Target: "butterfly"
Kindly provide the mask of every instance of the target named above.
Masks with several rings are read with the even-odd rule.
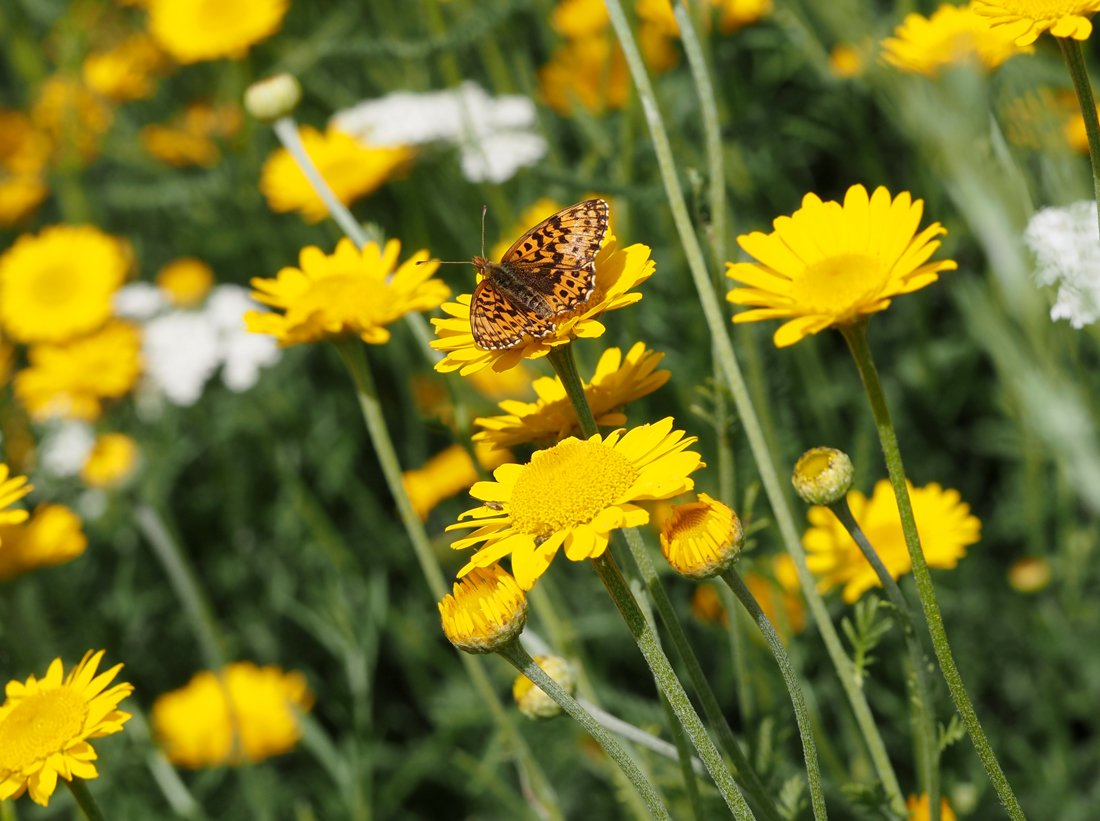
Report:
[[[603,199],[590,199],[564,209],[544,220],[517,239],[497,263],[480,256],[473,257],[472,262],[483,278],[475,288],[470,305],[470,326],[475,345],[486,350],[506,350],[516,347],[526,338],[541,339],[553,332],[560,317],[587,303],[595,288],[595,259],[608,229],[609,207]]]

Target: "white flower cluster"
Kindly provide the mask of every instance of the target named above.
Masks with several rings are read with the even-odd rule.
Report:
[[[1067,319],[1074,328],[1081,328],[1100,320],[1100,233],[1098,229],[1096,202],[1089,200],[1062,207],[1048,207],[1037,212],[1030,220],[1024,235],[1025,240],[1035,255],[1038,264],[1037,278],[1041,285],[1057,286],[1056,300],[1051,310],[1051,319]]]
[[[261,368],[272,365],[280,359],[281,353],[273,337],[249,333],[244,327],[242,317],[245,311],[257,308],[244,288],[234,285],[219,285],[212,290],[202,307],[192,310],[172,309],[166,294],[149,283],[134,283],[123,288],[115,295],[115,314],[142,323],[142,350],[145,387],[178,406],[189,406],[198,401],[208,380],[221,368],[221,380],[233,392],[245,392],[257,383]]]
[[[511,178],[520,168],[534,164],[548,151],[546,139],[535,131],[536,111],[534,101],[522,95],[511,95],[493,98],[475,83],[469,81],[452,90],[425,93],[397,92],[375,99],[367,100],[335,114],[331,120],[331,125],[365,143],[376,146],[419,145],[434,142],[449,142],[459,147],[462,173],[469,181],[499,183]]]

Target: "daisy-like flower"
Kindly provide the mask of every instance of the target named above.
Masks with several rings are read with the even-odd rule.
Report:
[[[909,795],[906,802],[906,808],[909,814],[909,821],[928,821],[931,817],[929,795],[923,792],[918,798],[914,793]],[[941,811],[940,815],[941,821],[956,821],[957,817],[948,802],[947,797],[941,797]]]
[[[27,792],[35,803],[46,806],[57,786],[58,776],[70,782],[74,777],[89,780],[99,776],[93,761],[98,758],[89,740],[120,732],[131,715],[118,709],[119,703],[134,691],[130,683],[118,683],[108,687],[123,666],[119,664],[97,675],[98,668],[105,651],[90,652],[65,676],[61,658],[53,659],[41,681],[32,675],[25,682],[9,681],[5,687],[6,699],[0,707],[0,800],[16,798]]]
[[[474,435],[473,440],[502,448],[530,442],[551,443],[574,433],[578,428],[576,412],[558,377],[542,377],[535,380],[532,386],[538,398],[532,403],[506,400],[499,403],[505,415],[477,418],[473,423],[482,430]],[[643,342],[637,342],[628,352],[624,360],[619,348],[609,348],[602,354],[591,381],[584,384],[585,395],[598,425],[608,427],[623,426],[627,416],[621,410],[626,404],[655,391],[670,379],[670,371],[656,369],[664,355],[648,349]]]
[[[989,70],[997,67],[1013,56],[1034,51],[1031,46],[1019,46],[1005,28],[995,26],[990,18],[974,11],[972,7],[943,4],[928,18],[916,13],[909,14],[895,32],[895,36],[884,40],[882,44],[884,61],[903,71],[935,77],[943,67],[964,64],[977,64]]]
[[[577,103],[592,114],[601,114],[608,110],[621,109],[625,104],[631,89],[629,74],[624,55],[615,41],[608,36],[603,35],[568,41],[554,50],[548,63],[541,67],[538,72],[540,94],[545,103],[562,115],[571,116]]]
[[[277,32],[289,7],[289,0],[219,0],[215,2],[196,2],[192,0],[148,0],[149,31],[157,41],[177,62],[185,64],[222,58],[242,59],[252,46]]]
[[[25,496],[33,490],[33,486],[29,484],[25,476],[11,476],[9,466],[5,463],[0,463],[0,526],[19,524],[28,518],[27,510],[17,509],[8,509],[13,504]]]
[[[844,43],[840,43],[833,47],[829,56],[829,69],[831,74],[839,79],[850,79],[858,76],[863,72],[866,62],[866,56],[863,50],[852,45]]]
[[[921,488],[910,487],[909,492],[920,539],[928,567],[953,569],[965,554],[968,546],[980,540],[981,523],[956,491],[933,483]],[[828,508],[816,506],[807,511],[811,526],[803,536],[810,570],[819,577],[819,586],[823,592],[842,584],[844,602],[853,603],[868,589],[881,585],[875,572],[845,528]],[[894,494],[888,480],[881,480],[876,485],[870,500],[857,490],[849,492],[848,501],[854,517],[889,573],[896,579],[911,570],[911,561],[906,545]]]
[[[823,202],[814,194],[805,195],[801,208],[792,215],[775,219],[773,233],[756,232],[738,237],[739,245],[758,262],[729,263],[727,276],[748,286],[731,290],[726,298],[734,304],[754,307],[733,317],[735,324],[779,318],[788,320],[775,332],[774,343],[784,348],[826,328],[854,323],[863,317],[886,309],[894,296],[915,291],[937,281],[939,272],[956,269],[954,260],[928,261],[941,243],[934,238],[947,232],[937,221],[917,234],[924,204],[904,191],[894,199],[884,187],[878,187],[870,198],[862,184],[848,189],[843,205],[834,201]]]
[[[202,260],[190,256],[173,260],[160,269],[156,276],[156,285],[167,294],[174,306],[182,308],[194,308],[206,298],[214,284],[214,273],[210,266]]]
[[[127,243],[90,226],[57,225],[43,230],[37,235],[22,235],[0,258],[0,323],[13,340],[24,343],[63,342],[100,327],[110,317],[112,296],[120,286],[131,265],[131,252]]]
[[[112,49],[93,53],[86,57],[83,66],[83,79],[88,88],[106,98],[118,102],[140,99],[150,96],[155,88],[156,74],[166,65],[165,55],[147,33],[136,33],[126,38]]]
[[[42,344],[31,347],[28,354],[30,365],[15,376],[15,394],[35,419],[41,420],[57,416],[70,419],[92,421],[99,418],[104,400],[121,398],[132,389],[140,372],[140,334],[135,326],[116,319],[94,333],[62,344]]]
[[[527,605],[526,595],[513,578],[496,563],[476,568],[454,583],[452,594],[447,594],[438,604],[443,630],[448,639],[455,647],[468,653],[479,654],[494,652],[518,637],[526,623]]]
[[[439,262],[430,262],[427,250],[418,251],[399,266],[400,242],[392,238],[382,247],[372,242],[359,251],[348,238],[339,241],[333,254],[327,255],[313,245],[301,250],[299,268],[287,267],[280,270],[274,279],[253,278],[253,299],[285,313],[251,311],[245,314],[245,324],[251,332],[273,335],[282,346],[321,341],[348,335],[358,336],[367,344],[385,344],[391,337],[386,326],[413,311],[427,311],[440,305],[451,292],[442,280],[432,278]]]
[[[535,453],[526,465],[506,464],[494,471],[495,481],[478,482],[469,493],[485,504],[461,514],[459,522],[447,529],[476,528],[474,533],[453,543],[452,548],[461,549],[484,543],[459,573],[460,577],[477,567],[489,567],[510,554],[513,573],[520,587],[528,591],[563,546],[568,560],[580,561],[600,556],[607,548],[612,530],[643,525],[649,521],[649,513],[636,502],[671,498],[694,488],[690,474],[703,465],[700,455],[686,449],[697,440],[673,428],[673,418],[584,440],[570,437],[552,447]]]
[[[86,162],[94,158],[98,151],[101,139],[113,123],[114,113],[103,99],[78,80],[60,75],[53,75],[45,80],[39,88],[31,108],[31,118],[36,128],[48,135],[55,155],[63,158],[72,149]]]
[[[1025,46],[1034,43],[1043,32],[1049,31],[1053,36],[1081,40],[1087,40],[1092,31],[1091,16],[1100,10],[1100,0],[973,0],[972,5],[975,11],[992,19],[994,25],[1003,27],[1005,31],[1018,45]]]
[[[604,312],[625,307],[641,300],[642,294],[630,290],[652,276],[655,266],[648,246],[636,244],[620,250],[617,239],[609,233],[595,259],[596,281],[595,290],[589,301],[575,312],[560,319],[551,334],[539,340],[529,339],[514,348],[503,350],[486,350],[475,345],[470,326],[470,294],[459,295],[454,303],[445,303],[442,309],[449,316],[431,320],[438,337],[430,346],[447,354],[434,367],[441,372],[458,371],[465,376],[490,365],[497,371],[507,370],[521,360],[545,357],[553,347],[566,344],[574,338],[595,338],[604,334],[605,328],[597,319]]]
[[[441,502],[471,487],[481,476],[468,451],[460,445],[453,445],[430,459],[423,467],[403,472],[403,483],[415,511],[421,519],[426,519],[429,513]],[[489,444],[478,444],[475,449],[478,461],[483,469],[490,471],[511,459],[511,454],[505,450],[499,450]]]
[[[57,504],[43,504],[36,508],[29,520],[20,524],[0,524],[0,580],[7,580],[39,568],[59,565],[71,561],[84,553],[87,545],[87,538],[83,531],[81,518],[67,507]]]
[[[158,696],[150,713],[154,732],[170,761],[179,766],[197,768],[254,763],[292,750],[302,734],[296,714],[312,708],[313,698],[303,674],[296,671],[285,672],[277,666],[259,666],[249,661],[229,663],[220,676],[212,671],[197,672],[185,687]]]
[[[103,488],[117,487],[132,475],[137,465],[139,450],[133,438],[121,433],[109,433],[98,436],[80,471],[81,480],[90,487]]]
[[[348,134],[331,128],[323,134],[310,126],[301,126],[299,131],[305,150],[340,202],[347,205],[373,192],[406,166],[415,154],[409,147],[376,147],[364,145]],[[259,187],[272,211],[280,213],[298,211],[307,222],[316,223],[328,215],[327,208],[312,187],[294,159],[284,147],[270,154],[262,169]]]
[[[719,16],[719,30],[723,33],[727,34],[745,26],[756,23],[772,12],[774,0],[712,0],[712,5],[717,8]]]
[[[180,115],[167,124],[150,124],[143,127],[139,133],[139,139],[144,149],[157,160],[176,167],[202,166],[211,167],[217,163],[221,154],[216,140],[231,137],[239,131],[242,121],[240,106],[233,104],[223,104],[215,107],[205,103],[196,103],[191,105]]]
[[[8,227],[15,225],[27,216],[46,198],[49,189],[45,183],[42,172],[48,161],[51,149],[48,138],[33,126],[29,117],[21,111],[0,109],[0,226]]]
[[[1100,242],[1097,237],[1097,206],[1095,200],[1086,200],[1068,206],[1044,208],[1032,216],[1025,231],[1025,242],[1035,255],[1037,265],[1036,278],[1041,285],[1057,287],[1057,295],[1050,314],[1053,320],[1064,319],[1079,329],[1096,322],[1100,317],[1100,278],[1096,275],[1100,267]]]
[[[671,567],[683,576],[694,579],[703,579],[717,575],[730,566],[740,553],[744,535],[740,519],[732,509],[704,493],[699,493],[697,501],[675,506],[662,525],[660,539],[662,552]]]

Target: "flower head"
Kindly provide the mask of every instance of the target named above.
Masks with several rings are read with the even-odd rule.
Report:
[[[51,148],[49,138],[34,126],[28,116],[21,111],[0,108],[0,226],[8,227],[16,224],[32,212],[46,197],[49,191],[42,173],[49,159]]]
[[[157,286],[164,291],[174,305],[183,308],[190,308],[199,305],[209,293],[214,283],[214,273],[208,264],[198,258],[184,257],[173,260],[161,268],[156,277]]]
[[[99,664],[105,651],[90,652],[65,676],[60,658],[54,659],[41,681],[32,675],[25,682],[9,681],[5,689],[7,698],[0,708],[0,800],[16,798],[28,791],[33,802],[45,806],[56,788],[58,776],[69,782],[75,777],[87,780],[99,776],[93,761],[98,758],[89,740],[119,732],[131,715],[117,709],[119,703],[133,692],[132,684],[119,683],[107,688],[121,668],[121,663],[97,676]]]
[[[296,77],[288,73],[281,73],[255,82],[245,90],[245,107],[252,116],[266,122],[273,122],[284,116],[289,115],[296,107],[300,101],[302,93],[301,87]]]
[[[40,85],[31,108],[31,118],[36,128],[48,136],[54,155],[63,158],[72,149],[84,162],[93,159],[98,151],[101,138],[113,122],[114,113],[104,100],[82,83],[73,78],[56,74],[49,77]]]
[[[98,436],[80,471],[81,480],[90,487],[103,488],[113,488],[125,482],[133,473],[137,465],[139,453],[137,445],[133,438],[121,433],[108,433]]]
[[[937,281],[939,272],[957,268],[952,260],[927,261],[941,244],[934,238],[947,232],[938,222],[917,233],[924,206],[906,191],[894,198],[881,186],[869,197],[863,185],[853,185],[848,191],[843,204],[834,201],[824,202],[812,194],[805,195],[801,208],[789,217],[776,218],[772,234],[756,232],[738,238],[739,245],[758,262],[729,263],[727,276],[749,287],[733,288],[726,297],[732,304],[754,306],[734,316],[735,323],[781,318],[787,320],[774,334],[775,345],[784,348],[826,328],[854,323],[862,317],[887,309],[893,296],[915,291]]]
[[[466,448],[456,444],[435,455],[421,468],[403,472],[403,484],[415,510],[422,520],[442,501],[470,488],[480,477],[478,469]],[[488,444],[478,444],[475,449],[478,460],[483,469],[492,470],[510,459],[512,455],[505,450],[499,450]]]
[[[621,109],[625,104],[631,89],[628,69],[622,50],[613,39],[605,35],[569,40],[554,51],[549,62],[540,68],[538,74],[540,93],[546,104],[561,114],[569,117],[577,104],[592,114],[601,114],[608,110]]]
[[[744,532],[739,517],[731,508],[701,492],[697,501],[674,506],[672,513],[663,523],[660,538],[662,552],[672,568],[682,575],[695,580],[716,576],[730,566],[740,553],[744,537]]]
[[[830,505],[842,498],[851,487],[854,471],[850,458],[843,452],[833,448],[819,447],[808,451],[799,458],[792,473],[792,483],[801,499],[809,503],[820,505]]]
[[[1030,45],[1044,32],[1049,30],[1053,36],[1081,40],[1087,40],[1093,28],[1088,17],[1100,10],[1100,0],[973,0],[972,6],[977,13],[990,17],[995,26],[1003,27],[1006,34],[1022,46]]]
[[[460,295],[455,302],[442,305],[447,317],[432,320],[438,338],[431,343],[432,347],[447,353],[435,367],[437,371],[448,372],[459,370],[464,376],[490,365],[498,372],[512,367],[523,359],[544,357],[554,347],[569,343],[574,337],[593,338],[603,335],[605,328],[597,319],[604,312],[628,306],[640,300],[643,295],[630,290],[653,275],[654,266],[648,246],[636,244],[621,250],[615,237],[608,235],[595,259],[596,283],[594,292],[588,301],[575,312],[558,320],[554,330],[547,336],[540,339],[528,339],[517,346],[506,350],[486,350],[476,345],[471,331],[470,320],[471,294]]]
[[[918,797],[911,793],[906,800],[906,808],[909,814],[909,821],[927,821],[931,818],[930,807],[930,800],[928,794],[923,793]],[[950,806],[946,797],[941,797],[941,811],[940,815],[941,821],[956,821],[957,816]]]
[[[1100,320],[1100,277],[1096,276],[1100,268],[1100,241],[1097,237],[1097,206],[1095,200],[1087,200],[1067,206],[1043,208],[1031,217],[1024,235],[1025,241],[1035,255],[1037,264],[1036,278],[1041,285],[1057,287],[1056,299],[1050,313],[1052,320],[1065,319],[1075,328],[1081,328]]]
[[[110,50],[92,53],[85,60],[83,66],[83,79],[88,88],[108,99],[120,102],[145,98],[154,92],[156,75],[167,62],[163,53],[147,33],[136,33],[127,37]]]
[[[514,680],[512,694],[518,708],[522,714],[531,719],[545,719],[555,717],[561,713],[562,709],[555,701],[536,685],[525,675],[521,674]],[[576,686],[576,672],[568,661],[558,656],[540,655],[533,658],[535,663],[568,694],[572,695]]]
[[[522,588],[528,591],[563,546],[567,558],[574,562],[598,557],[606,550],[612,530],[646,524],[650,514],[636,502],[671,498],[694,487],[690,474],[703,465],[699,454],[686,449],[697,440],[673,428],[672,418],[583,440],[570,437],[552,447],[535,453],[526,465],[506,464],[493,471],[495,480],[476,483],[469,493],[485,503],[460,515],[460,522],[447,529],[476,528],[474,533],[453,543],[452,548],[461,549],[484,543],[458,575],[466,574],[476,567],[488,567],[509,554],[516,580]]]
[[[840,79],[849,79],[859,76],[864,70],[867,60],[863,49],[847,43],[840,43],[833,47],[829,56],[829,69],[831,74]]]
[[[479,654],[494,652],[515,639],[521,633],[527,617],[527,603],[525,594],[512,577],[497,564],[474,569],[454,584],[452,594],[447,594],[438,604],[444,633],[452,644],[465,652]]]
[[[37,507],[29,520],[19,524],[0,524],[0,580],[6,580],[39,568],[59,565],[71,561],[84,553],[87,545],[87,538],[83,531],[81,518],[69,508],[58,504],[44,504]]]
[[[148,0],[149,31],[158,42],[176,61],[184,64],[223,58],[242,59],[252,46],[277,32],[289,7],[289,0],[154,0]]]
[[[976,64],[991,70],[1015,55],[1034,51],[1030,46],[1018,46],[1004,27],[997,27],[989,17],[979,14],[970,6],[958,6],[944,3],[928,18],[916,13],[909,14],[895,32],[895,36],[883,41],[883,58],[893,66],[907,72],[935,76],[943,67],[967,63]]]
[[[189,105],[183,113],[167,125],[154,123],[144,126],[139,133],[139,139],[144,149],[157,160],[177,167],[200,166],[209,167],[215,165],[220,157],[220,151],[215,138],[225,138],[233,136],[239,130],[242,120],[240,108],[234,104],[223,104],[216,107],[201,103]]]
[[[981,524],[957,492],[934,483],[921,488],[910,488],[909,493],[925,558],[929,567],[953,569],[966,552],[966,548],[980,539]],[[808,511],[811,527],[803,536],[810,570],[820,578],[819,585],[823,592],[842,584],[844,601],[852,604],[868,589],[881,585],[875,572],[845,528],[828,508],[817,506]],[[848,494],[848,503],[855,518],[889,573],[895,579],[911,570],[911,561],[906,545],[895,498],[889,482],[882,480],[877,483],[870,499],[855,489]]]
[[[120,286],[131,265],[131,252],[128,244],[93,227],[60,225],[42,230],[38,235],[22,235],[0,258],[0,319],[6,332],[13,340],[26,343],[62,342],[101,327],[110,315],[112,295]]]
[[[158,696],[152,708],[151,719],[155,734],[170,761],[180,766],[191,768],[211,767],[256,762],[291,751],[301,736],[297,713],[311,709],[313,699],[304,675],[296,671],[285,672],[277,666],[259,666],[249,660],[228,664],[220,675],[211,671],[200,671],[182,688]]]
[[[1032,556],[1018,559],[1009,567],[1008,574],[1009,585],[1018,592],[1028,594],[1036,593],[1048,587],[1053,578],[1053,570],[1049,561],[1042,557]]]
[[[346,133],[333,129],[322,133],[311,127],[303,126],[298,130],[305,150],[340,202],[347,205],[373,192],[408,164],[414,155],[412,149],[405,147],[375,147],[364,145]],[[329,214],[326,206],[302,172],[295,160],[284,147],[270,155],[262,168],[259,186],[272,210],[279,213],[298,211],[307,222],[318,222]]]
[[[95,333],[60,344],[42,344],[31,347],[28,354],[30,365],[15,376],[15,394],[34,418],[39,420],[57,416],[66,418],[91,421],[100,417],[104,400],[122,397],[132,389],[140,372],[140,336],[136,327],[120,320],[112,320]]]
[[[5,463],[0,463],[0,526],[19,524],[29,518],[26,510],[19,509],[9,510],[10,506],[25,496],[33,490],[33,486],[28,483],[27,476],[11,476],[9,466]]]
[[[244,315],[248,330],[272,335],[284,346],[313,342],[354,334],[369,344],[385,344],[391,336],[386,326],[413,311],[427,311],[440,305],[451,292],[441,280],[432,278],[439,264],[430,261],[428,251],[418,251],[398,267],[400,241],[390,240],[382,247],[372,242],[360,250],[346,237],[338,243],[333,254],[325,255],[319,248],[311,246],[301,250],[299,268],[287,267],[280,270],[275,279],[253,279],[253,298],[285,313],[251,312]]]
[[[502,448],[530,442],[553,443],[579,430],[575,410],[558,377],[541,377],[532,383],[538,398],[532,403],[510,400],[499,402],[506,415],[477,418],[473,423],[482,430],[474,435],[473,440]],[[624,359],[619,348],[609,348],[602,354],[591,381],[584,384],[585,395],[597,424],[606,427],[623,426],[627,417],[622,411],[624,405],[656,390],[668,381],[671,372],[656,369],[664,355],[648,349],[644,343],[638,341],[628,352]]]

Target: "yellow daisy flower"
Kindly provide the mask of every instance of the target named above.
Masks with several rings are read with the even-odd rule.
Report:
[[[34,176],[12,176],[0,172],[0,227],[14,227],[31,214],[45,199],[50,191],[41,178]]]
[[[0,258],[0,323],[13,340],[24,343],[63,342],[102,326],[111,314],[112,296],[122,283],[131,265],[131,251],[127,243],[89,226],[58,225],[43,230],[37,235],[22,235]]]
[[[672,568],[679,574],[692,579],[703,579],[717,575],[730,566],[739,554],[743,543],[744,533],[739,517],[731,508],[704,493],[699,493],[697,501],[674,506],[672,513],[662,524],[660,539],[662,553]]]
[[[28,354],[30,365],[15,376],[15,394],[35,419],[40,420],[56,416],[72,419],[93,421],[101,415],[103,400],[120,398],[132,389],[140,373],[140,336],[137,327],[115,319],[93,334],[60,344],[42,344],[31,347]]]
[[[29,515],[26,510],[20,509],[8,510],[9,507],[32,491],[33,487],[25,476],[11,476],[9,466],[5,463],[0,463],[0,526],[15,525],[25,521]]]
[[[465,652],[479,654],[494,652],[516,638],[523,629],[527,615],[527,602],[525,594],[512,577],[496,563],[485,567],[476,568],[454,583],[452,594],[447,594],[438,604],[443,630],[452,645]]]
[[[372,242],[359,251],[348,238],[339,241],[333,254],[325,255],[319,248],[311,246],[301,250],[299,268],[287,267],[280,270],[275,279],[253,278],[253,298],[284,313],[250,311],[244,317],[246,326],[251,332],[271,334],[284,346],[320,341],[347,335],[356,335],[369,344],[384,344],[391,338],[386,326],[413,311],[427,311],[440,305],[451,293],[445,283],[432,277],[438,266],[425,250],[418,251],[399,266],[400,241],[391,238],[383,248]]]
[[[173,260],[161,268],[156,275],[156,285],[167,293],[174,306],[182,308],[191,308],[200,304],[210,291],[214,283],[214,273],[210,266],[202,260],[190,256]]]
[[[143,127],[139,133],[139,139],[144,149],[157,160],[176,167],[200,166],[213,167],[220,158],[220,150],[214,138],[230,138],[239,131],[242,121],[241,108],[234,104],[223,104],[215,107],[205,103],[193,103],[169,124],[150,124]]]
[[[1035,51],[1031,46],[1017,46],[1014,38],[1002,27],[995,27],[989,17],[979,14],[970,6],[943,4],[928,18],[916,13],[907,15],[904,21],[895,31],[895,36],[882,41],[883,58],[886,62],[903,71],[935,77],[943,67],[965,64],[976,64],[991,70],[1015,55]]]
[[[928,821],[931,817],[929,796],[923,792],[919,798],[913,794],[909,795],[906,802],[906,808],[909,814],[909,821]],[[941,821],[956,821],[957,817],[948,802],[947,797],[941,797],[941,811],[940,815]]]
[[[106,98],[119,102],[141,99],[149,96],[154,92],[156,75],[166,64],[165,56],[146,32],[131,34],[110,50],[92,53],[85,58],[82,69],[84,82],[89,89]]]
[[[1089,18],[1100,9],[1100,0],[973,0],[972,7],[977,13],[990,17],[994,25],[1000,27],[1020,46],[1031,45],[1044,31],[1049,31],[1053,36],[1086,41],[1093,30]]]
[[[119,703],[134,691],[130,683],[119,683],[107,688],[123,665],[119,664],[97,676],[98,668],[105,651],[90,652],[65,676],[60,658],[54,659],[41,681],[32,675],[24,683],[14,679],[5,686],[6,700],[0,707],[0,800],[16,798],[28,792],[35,803],[46,806],[56,788],[58,776],[70,782],[74,777],[87,780],[99,777],[94,762],[98,756],[88,740],[120,732],[132,715],[117,709]]]
[[[477,567],[489,567],[511,554],[512,571],[520,587],[528,591],[563,546],[568,560],[579,561],[600,556],[607,548],[612,530],[643,525],[649,521],[649,513],[635,502],[670,498],[694,488],[690,474],[703,465],[700,455],[686,449],[697,440],[673,428],[672,417],[658,422],[587,439],[568,438],[549,449],[536,452],[526,465],[508,464],[496,469],[493,480],[475,484],[469,493],[485,503],[460,515],[460,522],[447,529],[476,528],[474,533],[453,543],[454,550],[485,543],[458,573],[462,576]]]
[[[31,109],[31,118],[36,128],[48,135],[55,154],[63,159],[72,149],[86,162],[94,158],[98,151],[102,135],[109,129],[113,121],[114,113],[104,100],[76,79],[54,74],[45,80],[39,88]]]
[[[773,0],[712,0],[712,5],[717,7],[719,14],[719,29],[723,34],[728,34],[742,27],[756,23],[764,17],[771,13],[773,6]]]
[[[438,337],[430,346],[447,354],[434,368],[441,372],[458,371],[465,376],[490,365],[499,372],[512,367],[522,360],[544,357],[554,347],[568,343],[574,338],[595,338],[604,334],[605,328],[597,319],[604,312],[628,306],[640,300],[643,295],[630,290],[653,275],[655,265],[648,246],[636,244],[620,250],[616,237],[608,234],[595,260],[596,280],[595,290],[588,303],[575,313],[560,320],[552,333],[541,339],[527,341],[514,348],[506,350],[485,350],[475,345],[470,326],[470,294],[460,295],[455,302],[444,304],[442,310],[449,316],[431,320]]]
[[[837,45],[830,51],[829,62],[829,69],[831,74],[840,79],[850,79],[858,76],[863,73],[866,61],[864,51],[852,45],[842,43]]]
[[[531,442],[552,443],[578,431],[576,413],[558,377],[542,377],[535,380],[532,386],[538,397],[533,403],[509,400],[498,403],[506,415],[477,418],[473,424],[482,430],[473,436],[473,440],[502,448]],[[644,343],[638,341],[628,352],[624,360],[619,348],[609,348],[602,354],[591,382],[584,384],[585,395],[598,425],[608,427],[623,426],[627,421],[622,409],[629,402],[653,392],[666,383],[670,377],[670,371],[656,369],[664,355],[647,349]]]
[[[301,734],[297,714],[312,708],[313,698],[303,674],[296,671],[285,672],[277,666],[259,666],[249,661],[229,663],[220,676],[212,671],[199,671],[184,687],[158,696],[150,713],[154,732],[170,761],[178,766],[196,768],[253,763],[288,752],[296,746]]]
[[[468,378],[469,384],[483,396],[491,400],[497,401],[532,395],[532,386],[533,376],[530,370],[523,363],[519,363],[514,367],[501,372],[491,369],[484,369],[470,374]]]
[[[162,47],[178,62],[185,64],[222,58],[242,59],[252,46],[277,32],[289,7],[289,0],[220,0],[216,2],[195,2],[191,0],[148,0],[149,31]]]
[[[48,137],[34,127],[29,117],[21,111],[0,109],[0,227],[12,227],[28,216],[46,197],[49,190],[42,176],[43,169],[48,162],[51,149]]]
[[[609,110],[622,109],[631,91],[631,83],[625,58],[616,41],[606,35],[569,40],[554,50],[548,63],[538,70],[540,96],[545,103],[560,114],[570,116],[578,102],[586,111],[597,115]]]
[[[138,446],[132,437],[120,433],[109,433],[98,436],[80,471],[81,480],[90,487],[103,488],[117,487],[132,475],[137,465],[139,453]]]
[[[610,20],[605,3],[600,0],[561,0],[552,11],[550,20],[551,26],[557,33],[568,38],[577,39],[605,33],[610,25]]]
[[[733,317],[735,323],[781,318],[788,319],[773,335],[777,347],[789,346],[828,327],[849,324],[888,307],[893,296],[915,291],[938,280],[938,273],[958,267],[953,260],[928,261],[941,243],[933,238],[947,232],[938,222],[917,233],[924,205],[905,191],[894,198],[881,186],[869,197],[863,185],[849,187],[843,205],[834,201],[823,202],[814,194],[805,195],[801,208],[791,216],[776,218],[772,234],[756,232],[738,237],[739,246],[759,262],[729,263],[727,276],[750,287],[732,289],[726,298],[734,304],[754,307]]]
[[[67,507],[57,504],[42,504],[36,508],[29,520],[21,524],[4,524],[0,526],[0,580],[7,580],[39,568],[59,565],[69,562],[83,554],[87,546],[87,538],[83,531],[81,518]]]
[[[924,554],[929,567],[947,569],[954,568],[966,552],[966,547],[979,541],[981,524],[957,491],[933,483],[921,488],[910,488],[909,492]],[[827,507],[815,506],[807,512],[812,527],[803,535],[810,570],[819,577],[819,587],[824,592],[842,584],[844,602],[853,603],[868,589],[881,585],[873,569],[841,523]],[[906,545],[894,494],[888,481],[882,480],[877,483],[870,499],[855,489],[848,494],[848,502],[855,518],[887,570],[896,579],[911,570],[911,561]]]
[[[373,192],[406,166],[414,156],[414,150],[405,146],[385,147],[366,146],[348,134],[330,128],[324,134],[309,126],[301,126],[299,132],[306,151],[341,203],[347,205]],[[327,209],[287,150],[280,148],[271,154],[262,168],[259,186],[272,211],[280,213],[298,211],[307,222],[316,223],[328,215]]]
[[[460,445],[453,445],[430,459],[423,467],[403,472],[403,483],[415,511],[422,520],[441,502],[470,487],[482,477],[468,451]],[[499,450],[490,444],[477,444],[475,451],[482,469],[490,471],[511,459],[511,454],[505,450]]]

